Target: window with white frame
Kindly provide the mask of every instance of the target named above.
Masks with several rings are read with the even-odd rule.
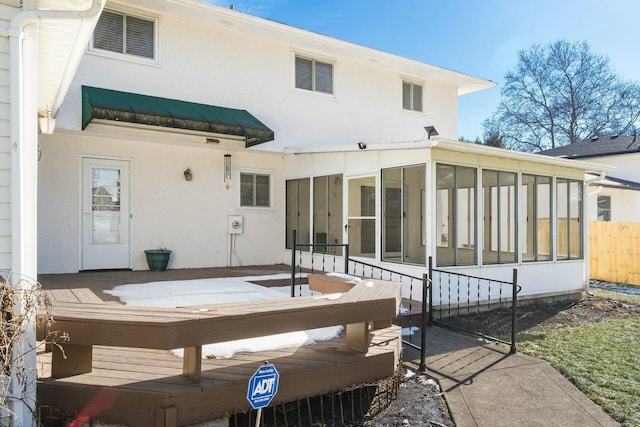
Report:
[[[266,173],[240,172],[240,208],[271,208],[271,193],[272,189],[271,182],[271,173]]]
[[[611,221],[611,197],[609,196],[598,195],[597,200],[597,221]]]
[[[312,58],[295,55],[295,88],[300,89],[329,94],[334,94],[334,67],[332,63],[325,61],[317,60]]]
[[[583,186],[582,181],[561,178],[557,178],[556,183],[557,214],[556,227],[557,231],[556,248],[557,259],[582,259],[583,255],[583,238],[582,234],[583,215],[582,208]]]
[[[517,229],[517,173],[491,170],[482,170],[483,222],[483,239],[482,255],[484,264],[510,263],[517,261],[516,241]]]
[[[156,59],[156,33],[157,21],[154,19],[142,17],[118,11],[110,10],[105,10],[101,15],[94,30],[91,46],[92,50],[119,54],[152,60]]]
[[[552,177],[546,176],[528,174],[522,174],[522,182],[520,187],[522,211],[524,215],[522,227],[522,261],[546,261],[552,259],[552,245],[551,230],[552,208]]]
[[[423,85],[404,80],[402,83],[402,107],[404,110],[422,112],[423,110]]]
[[[459,265],[471,265],[477,263],[476,235],[476,215],[478,202],[476,194],[477,180],[477,169],[470,167],[442,164],[437,164],[436,171],[436,262],[438,266]]]

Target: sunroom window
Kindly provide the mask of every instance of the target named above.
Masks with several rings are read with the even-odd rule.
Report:
[[[477,170],[474,168],[454,165],[438,164],[436,174],[436,231],[437,265],[471,265],[477,263],[477,251],[475,242],[477,199],[476,195],[477,177]]]
[[[426,257],[425,252],[426,238],[424,222],[425,165],[420,165],[382,170],[383,206],[383,248],[382,259],[385,261],[418,264],[424,265]]]
[[[310,178],[303,178],[301,179],[286,180],[286,248],[291,249],[293,246],[293,231],[296,230],[296,242],[306,244],[310,243]],[[302,249],[308,251],[308,247]]]
[[[523,174],[521,187],[522,209],[525,216],[522,235],[523,243],[523,250],[522,257],[523,261],[543,261],[550,260],[552,255],[551,224],[551,208],[552,204],[551,177],[527,174]]]
[[[483,216],[483,234],[484,238],[483,247],[483,263],[488,264],[516,262],[516,246],[517,221],[516,202],[516,173],[500,171],[484,170],[482,174],[483,198],[484,211]]]
[[[314,177],[313,195],[313,214],[314,244],[342,244],[343,238],[343,230],[342,226],[343,218],[343,178],[341,174],[318,177]],[[314,250],[331,253],[342,253],[341,250],[335,247],[315,247]]]
[[[557,240],[557,259],[581,259],[583,255],[583,234],[582,229],[583,225],[582,200],[582,181],[559,178],[556,180],[557,208]]]

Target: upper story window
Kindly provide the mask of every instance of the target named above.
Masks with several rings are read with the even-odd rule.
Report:
[[[402,81],[402,106],[404,110],[422,112],[423,110],[423,86],[419,84],[413,82],[407,81]]]
[[[156,60],[156,33],[157,21],[153,19],[145,18],[117,11],[109,10],[105,10],[101,15],[94,31],[91,48],[95,51],[108,52],[146,59]]]
[[[295,55],[295,88],[330,94],[334,94],[334,68],[333,64],[328,62]]]

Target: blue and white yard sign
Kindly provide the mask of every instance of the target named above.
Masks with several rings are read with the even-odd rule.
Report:
[[[267,364],[258,368],[258,370],[254,373],[249,382],[247,397],[248,400],[254,409],[259,409],[268,406],[278,391],[279,374],[276,368],[273,364]]]

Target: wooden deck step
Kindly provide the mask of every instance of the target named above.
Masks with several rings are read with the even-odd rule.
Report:
[[[190,383],[182,374],[182,359],[165,350],[158,350],[95,346],[93,354],[93,372],[59,379],[51,379],[51,353],[45,353],[38,356],[39,377],[42,381],[38,388],[38,404],[51,406],[70,416],[83,408],[90,417],[106,422],[138,427],[155,426],[175,427],[217,419],[230,412],[251,409],[246,397],[249,378],[257,368],[267,360],[275,364],[280,374],[280,387],[273,404],[283,403],[300,397],[317,395],[364,382],[370,382],[391,376],[399,362],[401,347],[400,327],[393,326],[372,332],[370,348],[365,354],[348,348],[344,337],[307,346],[256,353],[240,353],[229,359],[206,359],[202,361],[202,378],[199,384]]]

